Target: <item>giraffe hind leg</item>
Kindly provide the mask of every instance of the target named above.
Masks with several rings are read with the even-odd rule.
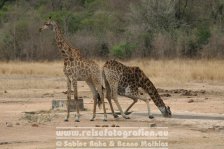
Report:
[[[114,101],[118,108],[123,118],[128,119],[130,119],[130,117],[126,116],[123,111],[118,101],[117,96],[117,87],[113,86],[115,87],[112,87],[112,93]]]
[[[94,85],[93,82],[88,80],[87,82],[86,80],[86,82],[90,89],[92,93],[93,97],[94,104],[93,105],[93,114],[91,119],[90,120],[90,121],[94,121],[96,116],[96,110],[97,98],[98,94]]]
[[[114,117],[114,118],[118,118],[119,116],[116,114],[115,114],[111,99],[113,98],[111,98],[112,94],[111,89],[109,83],[106,79],[105,77],[106,94],[106,97],[108,101],[112,114]]]
[[[118,118],[119,116],[116,114],[115,114],[111,100],[112,99],[108,99],[108,100],[112,114],[114,117],[114,118]]]
[[[101,83],[95,83],[98,85],[96,85],[99,96],[100,94],[99,99],[100,101],[97,102],[102,103],[103,107],[104,114],[104,118],[103,121],[107,121],[107,116],[105,104],[104,100],[104,96],[102,87]]]
[[[99,93],[97,91],[97,96],[96,100],[97,98],[96,102],[99,108],[100,109],[101,109],[101,105],[102,103],[101,98]]]
[[[133,107],[131,106],[134,106],[135,102],[136,104],[138,100],[137,99],[133,99],[132,97],[133,101],[132,104],[126,109],[124,113],[126,114],[124,115],[129,115],[130,114],[129,110]]]
[[[69,78],[67,78],[67,115],[64,120],[66,123],[69,119],[70,114],[70,110],[71,96],[71,82]]]

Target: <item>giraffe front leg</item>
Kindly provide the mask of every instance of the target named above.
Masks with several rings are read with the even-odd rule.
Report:
[[[70,110],[71,96],[71,82],[69,78],[67,76],[67,115],[64,120],[66,123],[69,119],[70,114]]]
[[[72,81],[74,92],[74,97],[76,109],[75,120],[75,122],[80,122],[79,117],[80,119],[79,106],[78,94],[77,89],[77,81],[78,80],[74,79]]]
[[[139,99],[144,101],[146,103],[148,112],[148,117],[151,119],[155,118],[154,117],[151,112],[149,103],[149,99],[143,97],[139,97]]]
[[[96,99],[94,99],[93,112],[92,119],[91,117],[90,121],[94,121],[96,116]],[[94,98],[95,98],[95,97],[94,96]]]
[[[154,117],[151,113],[149,102],[149,100],[147,99],[143,101],[145,101],[146,102],[148,111],[148,117],[151,119],[155,118]]]

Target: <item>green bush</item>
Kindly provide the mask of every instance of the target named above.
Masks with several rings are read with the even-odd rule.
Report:
[[[67,19],[67,22],[68,32],[73,33],[74,33],[80,28],[80,24],[81,18],[79,16],[69,15]]]
[[[55,12],[51,12],[48,16],[48,17],[51,16],[53,20],[57,21],[60,25],[61,27],[65,27],[67,28],[63,28],[68,32],[72,34],[76,32],[80,27],[80,25],[82,18],[78,15],[74,15],[73,13],[66,11],[53,11]]]
[[[21,41],[25,41],[29,39],[29,34],[28,27],[29,25],[27,21],[21,20],[22,21],[18,21],[15,27],[16,31],[16,41],[20,42]]]
[[[201,45],[207,44],[211,35],[209,28],[205,25],[204,26],[200,26],[197,30],[196,36],[197,35],[198,44]]]
[[[118,58],[127,58],[131,57],[133,49],[135,48],[135,45],[128,43],[121,43],[117,45],[116,44],[113,48],[112,46],[111,53],[112,55]]]

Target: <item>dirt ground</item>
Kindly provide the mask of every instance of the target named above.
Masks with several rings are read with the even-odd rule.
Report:
[[[3,149],[17,148],[26,149],[38,148],[45,149],[55,148],[56,137],[55,132],[57,127],[95,127],[97,124],[101,126],[106,125],[110,126],[114,124],[123,127],[151,127],[152,125],[158,127],[168,127],[169,135],[168,137],[169,149],[199,149],[203,148],[210,149],[224,149],[224,84],[220,83],[190,83],[179,86],[168,87],[168,86],[157,87],[165,103],[170,106],[173,114],[172,118],[164,118],[151,100],[150,104],[151,110],[155,117],[154,119],[149,119],[147,115],[147,108],[145,102],[139,101],[131,110],[130,119],[125,120],[121,116],[117,119],[114,119],[109,113],[107,122],[102,121],[103,117],[102,110],[97,109],[97,116],[95,121],[88,121],[91,119],[93,102],[91,93],[87,85],[83,82],[78,82],[79,96],[83,96],[86,111],[81,111],[81,123],[74,122],[74,113],[72,113],[69,122],[64,122],[65,112],[55,110],[51,110],[51,103],[53,99],[65,99],[66,95],[62,93],[66,89],[63,87],[59,87],[39,89],[22,87],[22,89],[14,88],[0,91],[0,148]],[[122,108],[125,110],[132,100],[123,97],[119,97],[119,101],[122,105]],[[65,80],[61,77],[56,77],[54,78],[46,78],[50,83],[53,81],[64,83]],[[10,78],[11,82],[25,78]],[[44,79],[36,77],[36,80],[40,82]],[[110,112],[108,103],[106,103],[107,111]],[[113,107],[117,110],[116,106]]]

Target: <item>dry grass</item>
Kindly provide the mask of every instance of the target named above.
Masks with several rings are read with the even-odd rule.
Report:
[[[63,67],[63,63],[61,62],[21,62],[13,61],[15,62],[10,62],[8,63],[4,62],[0,62],[0,75],[20,75],[29,76],[34,75],[51,76],[63,76],[63,70],[62,72]]]
[[[63,81],[64,76],[63,71],[63,63],[61,62],[31,62],[33,63],[25,62],[10,62],[8,63],[4,62],[0,62],[0,90],[19,89],[40,89],[65,88],[66,83],[64,79]]]
[[[139,66],[155,84],[160,86],[167,85],[178,84],[182,84],[190,82],[224,82],[224,70],[223,63],[224,65],[224,60],[170,60],[148,60],[144,59],[142,60],[138,59],[124,62],[122,62],[130,66]],[[8,88],[53,88],[57,88],[61,87],[65,85],[65,80],[55,81],[55,79],[52,80],[48,78],[62,77],[64,76],[63,71],[63,62],[60,61],[56,62],[34,62],[30,63],[24,62],[11,62],[7,63],[3,62],[0,63],[0,79],[1,89]],[[102,66],[104,63],[104,61],[97,61]],[[40,80],[39,76],[44,76],[49,79],[42,78]],[[29,79],[25,79],[22,77],[28,78]],[[32,79],[36,77],[38,79]],[[17,79],[19,78],[23,78],[23,79]]]
[[[126,64],[134,66],[139,66],[151,79],[157,83],[162,84],[184,83],[197,81],[195,82],[211,82],[215,81],[223,82],[224,80],[224,70],[223,63],[224,65],[224,60],[209,60],[211,61],[205,60],[175,60],[134,60],[129,62],[125,62]]]

